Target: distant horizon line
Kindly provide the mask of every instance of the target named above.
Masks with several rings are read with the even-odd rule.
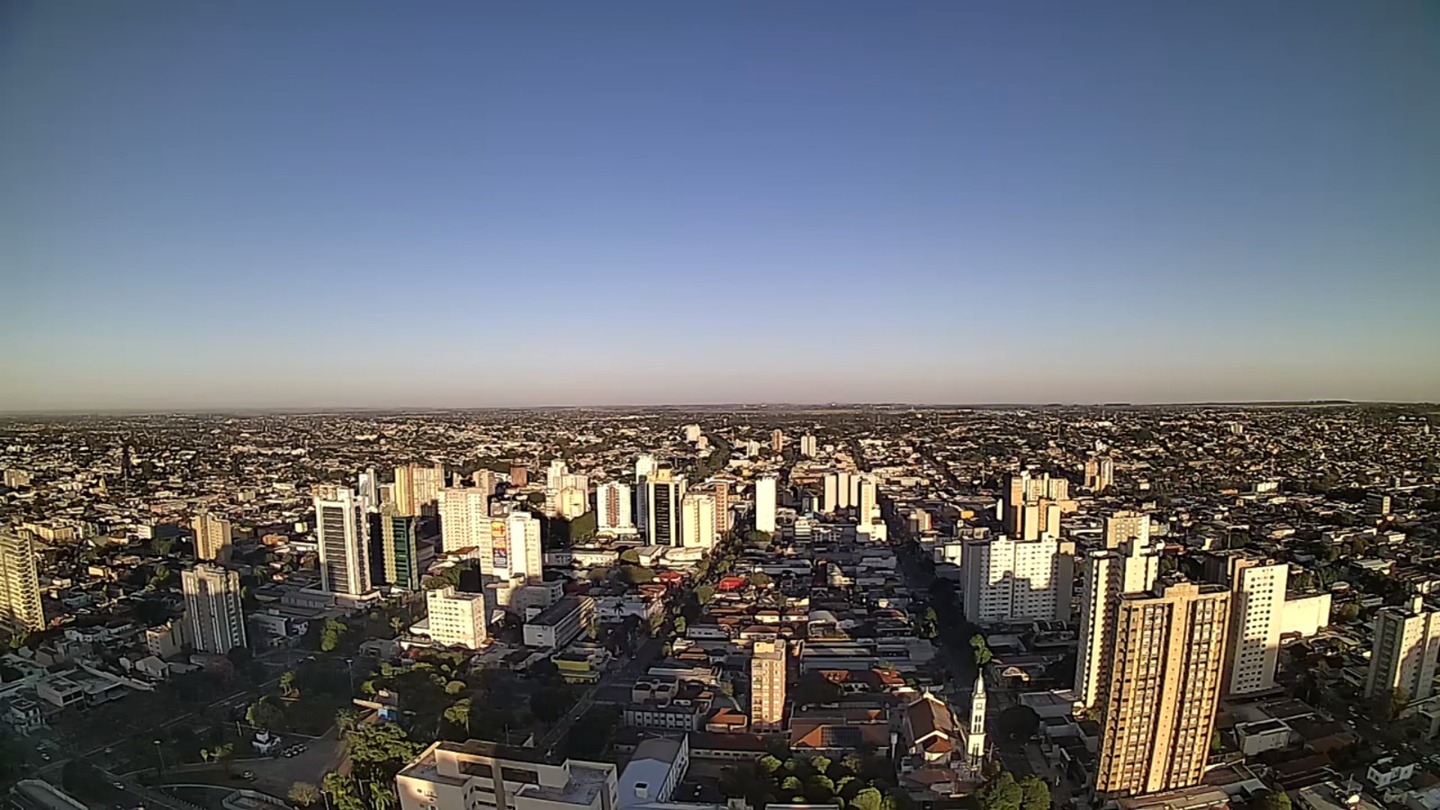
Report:
[[[602,405],[568,404],[497,406],[316,406],[153,409],[147,408],[84,409],[74,408],[0,410],[0,418],[35,417],[173,416],[217,416],[267,414],[282,415],[363,414],[424,414],[543,411],[607,411],[626,412],[652,410],[668,411],[749,410],[882,410],[905,409],[929,410],[1086,409],[1220,408],[1227,407],[1307,408],[1322,407],[1396,406],[1437,407],[1435,402],[1426,400],[1276,399],[1272,400],[1223,400],[1160,402],[1111,401],[1107,402],[1013,402],[927,403],[896,401],[874,402],[745,402],[690,404],[637,403]]]

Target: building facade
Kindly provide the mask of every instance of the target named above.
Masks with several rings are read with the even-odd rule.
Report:
[[[1073,578],[1074,545],[1051,536],[1029,541],[1018,541],[1002,535],[993,538],[968,540],[964,545],[962,570],[966,617],[980,625],[1039,620],[1069,621]]]
[[[27,530],[23,529],[0,530],[0,623],[13,630],[40,630],[46,626],[39,585],[34,536]]]
[[[443,464],[437,463],[428,466],[413,463],[396,467],[394,473],[395,477],[393,498],[399,513],[405,516],[418,516],[428,512],[432,514],[439,494],[446,484]]]
[[[1195,786],[1200,783],[1208,757],[1223,683],[1225,639],[1228,631],[1230,593],[1222,587],[1182,583],[1169,586],[1162,594],[1126,594],[1121,597],[1116,616],[1114,659],[1102,711],[1100,752],[1096,773],[1096,794],[1111,798],[1136,796]]]
[[[632,532],[635,528],[632,513],[632,490],[630,486],[621,482],[609,482],[598,487],[596,491],[596,514],[598,531],[615,533]]]
[[[452,586],[440,589],[428,591],[426,595],[428,623],[431,638],[437,643],[448,647],[457,646],[472,650],[480,649],[488,638],[484,594],[458,593]]]
[[[1105,548],[1086,554],[1075,687],[1077,707],[1091,709],[1100,704],[1109,681],[1109,667],[1113,656],[1116,610],[1121,596],[1126,593],[1148,592],[1153,588],[1158,576],[1162,546],[1150,540],[1149,515],[1130,512],[1121,512],[1106,519]]]
[[[684,491],[684,477],[675,475],[670,468],[661,468],[646,477],[645,488],[646,492],[645,507],[647,512],[644,530],[647,543],[651,545],[678,545],[681,538],[681,501]]]
[[[319,553],[319,564],[323,590],[357,597],[371,590],[368,530],[362,503],[348,487],[329,485],[315,487],[314,504],[316,515],[316,536]],[[397,502],[396,511],[404,514]]]
[[[680,545],[687,548],[697,548],[712,549],[716,541],[715,526],[716,499],[712,494],[705,492],[691,491],[682,498],[682,536]]]
[[[234,648],[248,646],[241,596],[241,586],[238,573],[215,565],[202,563],[182,572],[181,579],[186,608],[187,638],[195,650],[224,655]]]
[[[224,561],[229,559],[231,551],[232,533],[232,525],[229,521],[202,511],[192,520],[192,529],[194,533],[194,547],[196,559],[204,561]]]
[[[476,488],[445,488],[437,496],[441,527],[442,550],[448,553],[468,548],[482,548],[489,543],[492,522],[489,513],[489,497],[483,490]],[[405,512],[397,510],[397,514],[404,516]]]
[[[777,480],[774,476],[766,475],[755,479],[755,526],[756,530],[769,533],[774,533],[776,529],[776,516]]]
[[[400,771],[396,778],[400,810],[619,810],[618,783],[615,764],[588,762],[552,756],[533,748],[516,748],[472,740],[464,743],[448,742],[433,743]]]
[[[754,642],[751,652],[751,726],[753,730],[782,730],[784,726],[787,669],[786,642],[782,639],[762,639]]]
[[[1440,613],[1425,607],[1422,596],[1415,596],[1408,605],[1382,608],[1376,616],[1372,653],[1364,693],[1371,699],[1394,696],[1406,701],[1422,700],[1434,694],[1433,684],[1440,647]]]
[[[418,592],[421,586],[421,570],[419,562],[418,539],[418,519],[412,516],[401,515],[392,503],[383,505],[377,517],[382,557],[383,582],[392,586]]]

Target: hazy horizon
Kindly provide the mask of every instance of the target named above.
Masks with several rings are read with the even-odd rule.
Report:
[[[217,5],[141,0],[119,4],[8,3],[0,15],[0,413],[701,405],[732,402],[1189,404],[1327,400],[1435,402],[1440,387],[1440,8],[1429,2],[995,5],[837,2],[428,4],[421,10],[381,2]]]

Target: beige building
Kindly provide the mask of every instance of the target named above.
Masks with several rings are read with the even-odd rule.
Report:
[[[1153,587],[1158,576],[1161,546],[1150,539],[1148,515],[1132,512],[1119,512],[1105,520],[1105,549],[1092,551],[1085,557],[1084,585],[1081,606],[1081,630],[1075,682],[1076,706],[1091,710],[1103,702],[1114,652],[1115,620],[1120,597],[1124,594],[1149,592]]]
[[[784,433],[778,428],[772,431],[771,438],[771,448],[774,453],[778,454],[782,452],[784,444]]]
[[[1051,478],[1048,473],[1033,477],[1029,470],[1010,476],[1005,496],[1000,505],[1002,524],[1007,535],[1026,541],[1037,539],[1045,535],[1059,537],[1062,502],[1069,501],[1069,481],[1063,478]]]
[[[782,639],[762,639],[754,642],[752,649],[751,666],[751,730],[782,730],[784,726],[787,669],[786,642]]]
[[[187,627],[186,637],[196,650],[223,655],[236,647],[248,647],[241,598],[241,585],[238,573],[215,565],[202,563],[182,572],[182,587],[186,606],[185,619]]]
[[[716,498],[708,492],[691,491],[682,498],[682,529],[681,546],[687,548],[712,549],[716,541],[715,526]]]
[[[1096,493],[1102,493],[1113,485],[1113,475],[1114,467],[1113,460],[1108,456],[1091,457],[1085,462],[1083,488]]]
[[[231,550],[232,530],[231,522],[203,511],[192,520],[192,529],[195,535],[194,546],[196,559],[203,561],[224,561],[229,559]]]
[[[1031,541],[1021,541],[1003,536],[966,540],[963,550],[963,598],[966,617],[980,625],[1040,620],[1070,621],[1074,571],[1074,544],[1049,535]]]
[[[1225,641],[1228,628],[1230,593],[1222,587],[1182,583],[1169,586],[1162,594],[1125,594],[1117,607],[1113,663],[1101,720],[1102,735],[1096,773],[1096,793],[1107,798],[1137,796],[1193,786],[1200,782],[1209,753],[1225,668]]]
[[[1365,690],[1366,697],[1376,698],[1398,693],[1404,700],[1413,701],[1428,698],[1434,693],[1433,684],[1440,645],[1440,613],[1425,607],[1422,597],[1416,595],[1408,606],[1386,607],[1379,611],[1375,620],[1374,640]]]
[[[533,748],[513,748],[495,743],[472,740],[463,743],[443,742],[433,743],[396,775],[401,810],[619,810],[616,766],[609,763],[589,762],[552,756]]]
[[[608,482],[597,487],[596,496],[597,530],[614,533],[629,532],[634,529],[632,502],[632,488],[623,482]]]
[[[46,626],[38,581],[37,564],[33,535],[25,529],[0,530],[0,625],[19,630],[40,630]]]
[[[477,488],[447,488],[440,491],[437,497],[443,551],[449,553],[468,548],[482,548],[489,543],[492,522],[489,513],[489,497],[484,490]],[[407,514],[397,509],[400,514]]]
[[[436,463],[430,467],[413,463],[396,467],[394,473],[395,477],[393,495],[397,510],[402,516],[417,516],[432,509],[446,483],[443,464]]]
[[[481,648],[488,638],[484,594],[458,593],[454,588],[447,587],[442,589],[428,591],[426,600],[429,631],[432,639],[443,646],[458,646],[473,650]]]

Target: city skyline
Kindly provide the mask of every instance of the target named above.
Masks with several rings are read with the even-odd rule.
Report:
[[[214,7],[142,2],[73,10],[42,3],[10,4],[0,21],[0,241],[6,304],[0,311],[0,412],[673,405],[737,402],[1092,403],[1440,400],[1440,327],[1430,313],[1440,296],[1440,75],[1432,5],[1316,3],[995,7],[919,2],[895,8],[862,3],[549,5],[544,9],[437,3],[423,15],[385,4]]]

